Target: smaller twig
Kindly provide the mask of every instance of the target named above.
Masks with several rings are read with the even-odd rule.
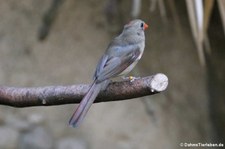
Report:
[[[5,87],[0,87],[0,104],[5,105],[16,107],[42,106],[59,105],[64,104],[79,103],[84,95],[85,95],[90,85],[79,84],[81,85],[63,86],[51,86],[47,87],[27,88]],[[101,91],[95,102],[105,102],[112,101],[125,100],[155,94],[165,90],[168,84],[168,78],[163,74],[158,74],[146,77],[138,79],[136,79],[132,82],[127,80],[119,82],[111,82],[105,91]]]
[[[42,19],[42,23],[38,33],[38,39],[42,41],[43,40],[47,37],[50,31],[51,27],[55,20],[57,16],[59,8],[63,2],[63,0],[52,0],[52,3],[50,7],[46,13],[44,15]]]

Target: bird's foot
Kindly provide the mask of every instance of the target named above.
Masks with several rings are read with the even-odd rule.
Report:
[[[129,80],[131,82],[136,81],[134,80],[141,78],[139,77],[130,76],[128,77],[121,77],[125,80]]]

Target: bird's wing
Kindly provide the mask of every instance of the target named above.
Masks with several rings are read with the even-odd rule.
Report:
[[[134,46],[126,46],[128,47],[123,47],[120,49],[115,49],[118,50],[118,51],[116,55],[114,54],[103,57],[97,68],[96,72],[97,72],[95,77],[96,77],[98,82],[100,82],[110,78],[115,77],[117,76],[133,63],[138,58],[140,54],[140,50],[138,47]],[[124,52],[121,52],[122,51]]]
[[[99,77],[99,74],[103,69],[108,59],[108,55],[106,55],[104,54],[100,59],[97,65],[93,78],[94,81],[98,75]]]

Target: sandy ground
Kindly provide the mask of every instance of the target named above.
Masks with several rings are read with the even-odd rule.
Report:
[[[11,128],[15,127],[19,134],[25,133],[13,125],[15,124],[10,119],[32,123],[32,127],[40,126],[45,128],[52,138],[55,146],[60,139],[67,138],[73,138],[85,142],[87,148],[96,149],[106,148],[111,149],[137,149],[135,148],[148,149],[151,147],[158,149],[164,148],[171,149],[180,148],[179,143],[184,142],[202,142],[210,139],[210,124],[208,124],[207,97],[205,94],[204,71],[199,64],[188,27],[187,21],[183,19],[180,25],[182,29],[181,31],[175,29],[173,20],[168,21],[168,25],[163,24],[157,14],[153,13],[151,17],[143,16],[151,25],[146,34],[147,41],[145,54],[142,61],[138,65],[139,72],[141,76],[153,74],[159,72],[167,74],[170,80],[169,89],[164,93],[147,98],[117,102],[95,104],[90,110],[82,126],[78,129],[73,129],[67,126],[68,121],[74,109],[75,105],[64,105],[60,106],[27,108],[19,109],[3,106],[0,107],[0,115],[1,127],[6,126]],[[47,39],[42,42],[37,40],[38,31],[41,25],[41,17],[48,8],[51,2],[50,0],[24,0],[19,2],[12,0],[5,0],[0,2],[0,79],[1,85],[14,86],[24,86],[29,87],[55,85],[68,85],[82,83],[90,83],[93,72],[97,62],[112,37],[107,30],[102,9],[104,5],[104,0],[88,1],[68,0],[64,2],[54,23]]]

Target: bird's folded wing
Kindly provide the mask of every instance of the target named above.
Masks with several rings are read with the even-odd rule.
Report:
[[[137,48],[132,50],[131,50],[126,53],[122,54],[124,55],[113,57],[108,57],[104,65],[101,65],[100,71],[98,73],[96,77],[97,77],[97,82],[100,82],[110,78],[115,77],[117,76],[133,63],[133,62],[137,60],[138,56],[140,55],[140,51],[139,48]]]
[[[106,55],[104,54],[99,61],[96,68],[93,78],[94,81],[98,75],[99,77],[99,74],[103,69],[108,59],[108,55]]]

